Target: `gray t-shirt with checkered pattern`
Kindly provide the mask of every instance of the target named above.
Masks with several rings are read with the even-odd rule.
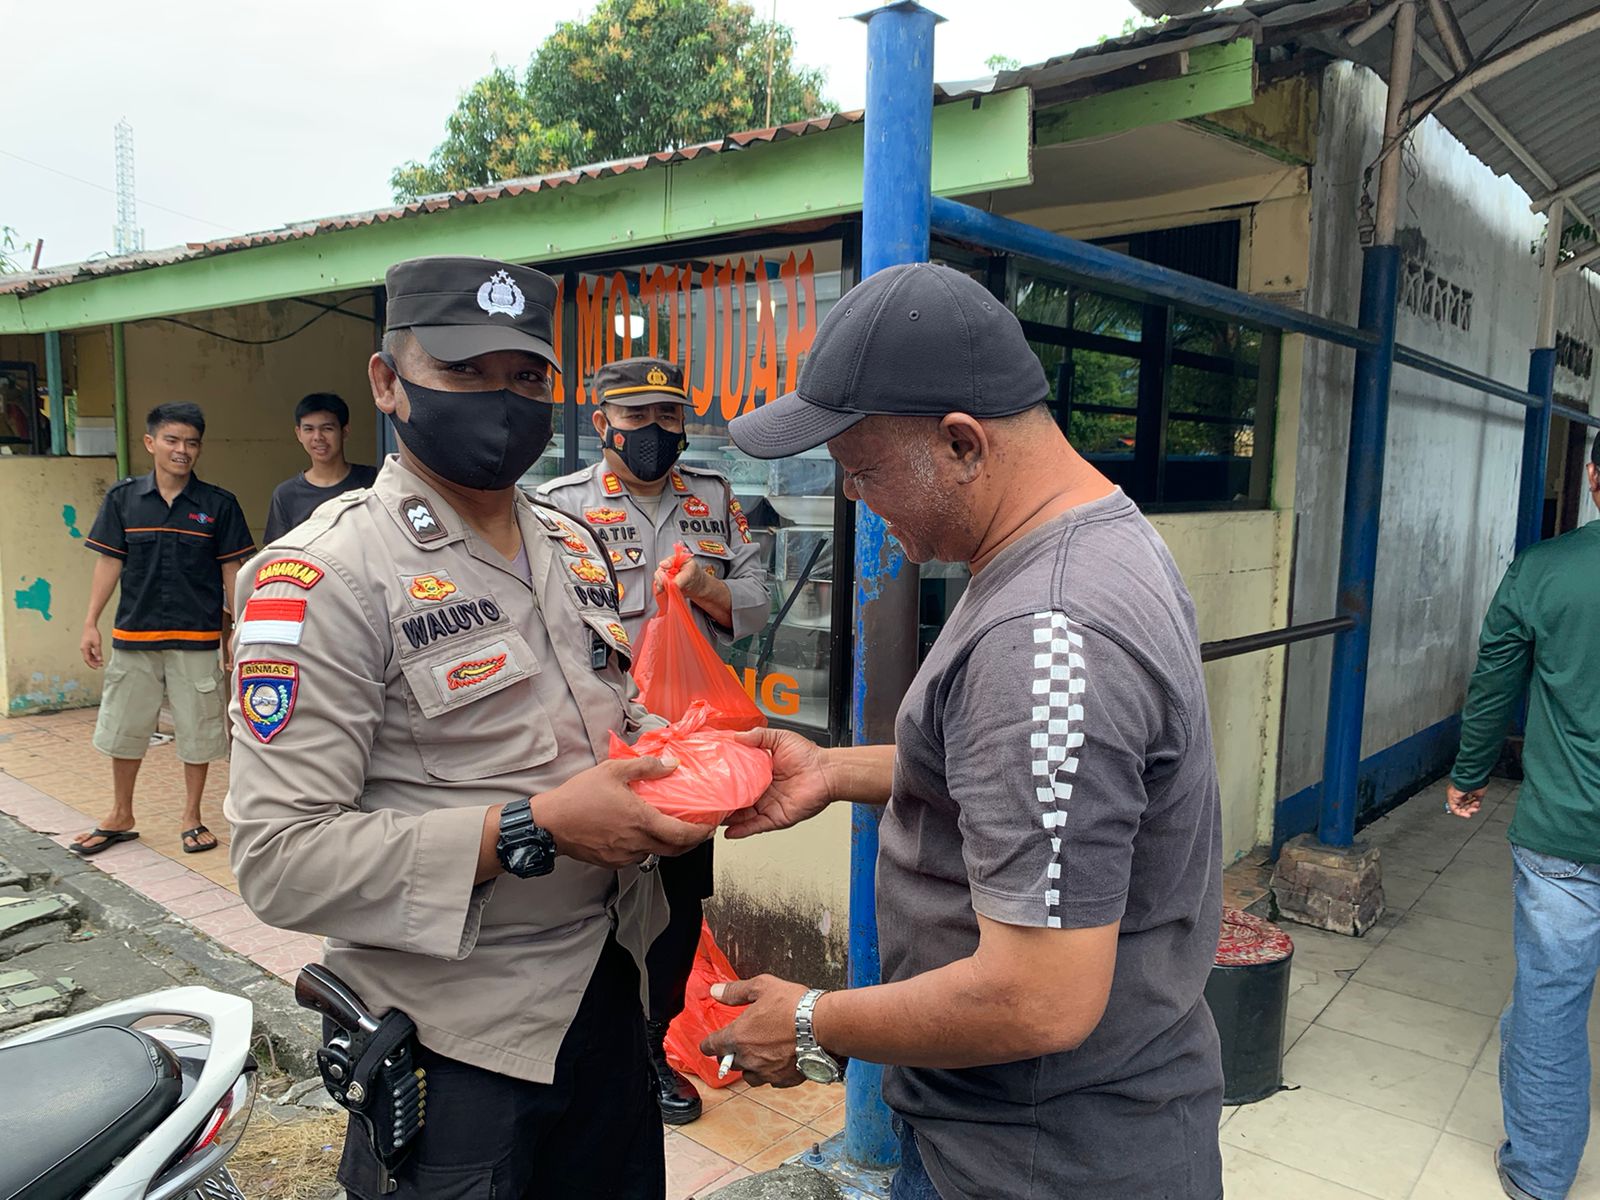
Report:
[[[1217,945],[1221,909],[1219,795],[1192,601],[1163,541],[1119,490],[1049,522],[1006,549],[971,581],[908,692],[898,715],[894,791],[881,825],[878,898],[883,978],[901,980],[969,956],[979,943],[978,915],[1010,925],[1071,929],[1120,923],[1115,975],[1105,1016],[1079,1049],[1022,1062],[965,1070],[890,1068],[884,1085],[887,1101],[915,1128],[922,1157],[944,1200],[1072,1197],[1213,1200],[1221,1194],[1217,1131],[1222,1082],[1217,1035],[1202,993]]]

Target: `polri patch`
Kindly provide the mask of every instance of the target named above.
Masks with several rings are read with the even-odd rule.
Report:
[[[574,535],[562,537],[560,544],[571,553],[583,557],[593,557],[592,553],[587,543]]]
[[[419,495],[411,495],[401,501],[399,511],[419,542],[429,542],[447,537],[447,531],[437,518],[428,501]]]
[[[272,583],[289,583],[306,590],[313,588],[323,577],[324,572],[321,568],[299,559],[279,559],[265,564],[256,572],[255,585],[257,589]]]
[[[238,685],[242,713],[253,735],[263,744],[267,744],[288,725],[298,693],[299,666],[294,663],[272,660],[246,660],[238,664]]]
[[[429,602],[443,602],[458,591],[457,585],[444,574],[424,574],[412,578],[407,589],[408,593],[417,600]]]

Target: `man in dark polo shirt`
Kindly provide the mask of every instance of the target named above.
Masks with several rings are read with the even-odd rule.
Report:
[[[855,289],[823,322],[795,393],[731,422],[732,440],[758,458],[795,454],[824,443],[844,471],[844,492],[881,515],[911,561],[967,562],[972,579],[902,701],[894,746],[820,749],[794,733],[763,729],[745,737],[774,753],[774,786],[728,825],[732,838],[790,826],[838,800],[885,805],[876,877],[883,985],[826,994],[767,976],[722,986],[719,999],[747,1010],[704,1044],[755,1081],[782,1085],[834,1076],[843,1057],[885,1064],[884,1096],[903,1130],[894,1200],[1216,1200],[1223,1195],[1217,1133],[1223,1087],[1217,1033],[1202,995],[1221,924],[1219,798],[1193,605],[1166,546],[1128,498],[1073,449],[1045,406],[1049,386],[1017,320],[979,284],[950,268],[921,264],[880,271]]]
[[[227,746],[225,670],[229,630],[224,607],[242,563],[255,549],[242,512],[232,493],[200,481],[193,473],[201,448],[206,420],[197,404],[168,403],[150,410],[144,443],[155,464],[150,474],[121,481],[109,490],[85,543],[103,557],[96,563],[80,650],[89,668],[107,668],[93,745],[112,759],[114,800],[110,814],[93,831],[77,836],[71,848],[86,857],[136,837],[133,801],[135,782],[165,697],[173,715],[178,756],[185,766],[185,803],[180,835],[185,853],[214,849],[218,843],[201,818],[201,801],[210,762],[225,757]],[[109,663],[103,657],[98,619],[120,583]]]
[[[322,504],[345,492],[372,486],[378,470],[370,465],[348,463],[343,452],[349,432],[349,409],[345,401],[334,393],[314,393],[304,396],[295,407],[295,435],[311,462],[307,469],[278,485],[271,496],[263,539],[267,544],[277,540],[306,520]]]

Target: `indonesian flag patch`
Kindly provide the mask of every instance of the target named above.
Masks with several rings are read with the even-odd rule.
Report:
[[[266,644],[300,645],[308,600],[298,598],[257,596],[247,601],[238,630],[241,645]]]

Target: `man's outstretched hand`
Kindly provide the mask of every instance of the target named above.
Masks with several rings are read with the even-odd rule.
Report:
[[[772,758],[773,782],[752,807],[737,810],[726,822],[726,838],[734,839],[790,827],[818,814],[831,802],[829,784],[824,771],[825,751],[794,731],[763,728],[735,735],[740,743],[769,752]]]
[[[721,1004],[746,1008],[732,1024],[707,1036],[701,1043],[702,1052],[718,1060],[730,1053],[734,1055],[733,1067],[741,1071],[748,1082],[783,1088],[806,1082],[796,1064],[797,1048],[796,1011],[807,987],[763,974],[754,978],[713,985],[710,996]]]

